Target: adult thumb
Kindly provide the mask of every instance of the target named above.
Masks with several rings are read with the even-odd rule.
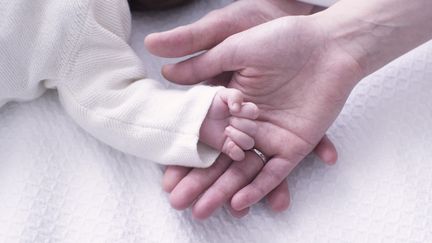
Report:
[[[178,84],[190,85],[199,83],[215,77],[227,71],[234,71],[238,68],[234,62],[233,64],[232,52],[232,46],[228,44],[225,41],[209,50],[201,54],[178,63],[165,65],[162,69],[162,75],[168,80]]]
[[[225,8],[213,11],[194,23],[163,32],[155,33],[148,35],[145,39],[144,43],[146,47],[152,54],[163,57],[180,57],[193,54],[200,51],[209,49],[220,43],[229,36],[239,31],[234,28],[235,22],[235,15],[231,15],[232,9],[235,6],[229,6]]]

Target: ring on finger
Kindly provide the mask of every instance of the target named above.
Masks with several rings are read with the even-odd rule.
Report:
[[[257,155],[262,161],[264,165],[268,162],[268,158],[259,150],[256,148],[254,148],[249,151],[251,151]]]

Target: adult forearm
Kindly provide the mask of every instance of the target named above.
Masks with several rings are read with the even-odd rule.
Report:
[[[408,2],[404,0],[382,0],[378,1],[372,0],[359,1],[355,0],[342,0],[333,6],[315,16],[323,26],[329,36],[329,40],[334,41],[357,61],[365,75],[372,73],[394,59],[425,42],[432,39],[432,0],[413,0]]]

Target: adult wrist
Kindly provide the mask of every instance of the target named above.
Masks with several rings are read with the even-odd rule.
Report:
[[[342,41],[338,40],[339,36],[337,31],[332,29],[336,29],[337,25],[333,23],[327,23],[326,16],[318,14],[308,16],[303,16],[295,17],[297,22],[302,25],[303,33],[315,43],[310,47],[314,49],[314,62],[326,62],[318,65],[331,66],[331,75],[334,77],[329,77],[329,79],[337,81],[341,87],[345,87],[349,89],[353,88],[361,79],[365,77],[365,72],[359,61],[362,56],[360,55],[355,56],[348,48],[342,45]]]
[[[373,27],[367,22],[361,20],[364,13],[354,11],[350,9],[341,9],[337,5],[313,15],[316,23],[320,25],[323,33],[326,37],[329,46],[335,47],[339,51],[344,52],[351,57],[353,61],[358,65],[359,72],[359,76],[363,77],[369,74],[375,69],[371,61],[370,51],[376,48],[377,40],[376,41],[377,36],[370,34]]]
[[[353,57],[358,63],[365,75],[372,73],[394,59],[428,40],[432,38],[432,25],[430,25],[432,18],[432,1],[428,0],[421,0],[404,7],[401,0],[365,1],[344,0],[339,2],[322,12],[315,14],[316,22],[320,24],[328,36],[329,41],[334,42]]]

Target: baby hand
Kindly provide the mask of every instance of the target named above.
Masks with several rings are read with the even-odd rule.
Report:
[[[256,131],[256,124],[254,120],[258,117],[259,113],[258,107],[254,104],[249,102],[243,102],[243,95],[239,90],[225,88],[219,91],[218,91],[209,110],[200,130],[200,141],[216,149],[221,151],[227,155],[233,160],[240,161],[245,158],[245,154],[244,150],[248,150],[253,148],[255,144],[253,136]]]

